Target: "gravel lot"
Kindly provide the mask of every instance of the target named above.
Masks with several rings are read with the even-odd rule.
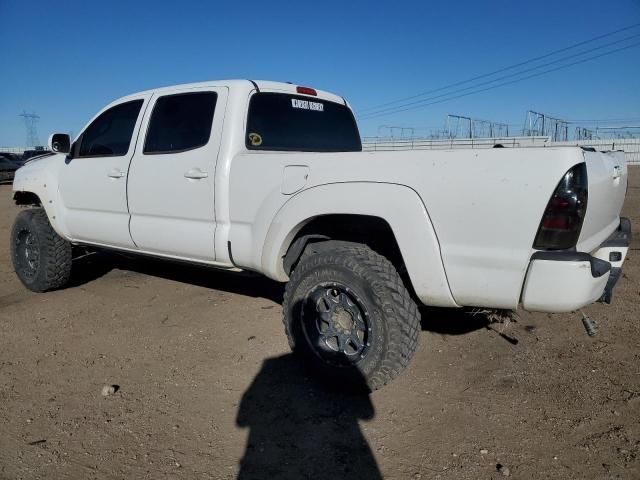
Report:
[[[483,317],[445,311],[425,311],[419,349],[409,369],[389,387],[365,397],[330,392],[318,385],[289,353],[281,324],[282,286],[267,279],[95,254],[76,261],[72,287],[47,294],[31,294],[18,283],[8,257],[8,237],[17,208],[12,203],[10,186],[0,186],[0,478],[99,479],[124,478],[244,479],[255,478],[477,479],[498,478],[640,478],[640,167],[633,167],[624,214],[634,221],[634,241],[612,304],[587,307],[586,312],[600,323],[600,333],[592,339],[585,334],[579,314],[523,314],[508,326],[488,324]],[[118,385],[115,394],[102,396],[105,385]]]

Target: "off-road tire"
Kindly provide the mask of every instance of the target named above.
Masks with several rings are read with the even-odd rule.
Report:
[[[313,252],[308,247],[292,274],[286,288],[283,305],[283,322],[290,347],[320,374],[323,380],[339,389],[376,390],[389,383],[407,367],[416,350],[420,327],[420,319],[418,309],[391,262],[365,245],[354,243],[336,242],[336,247]],[[313,296],[314,289],[323,287],[333,282],[346,287],[368,312],[366,316],[373,329],[372,335],[367,339],[370,344],[365,356],[354,365],[338,366],[330,364],[318,355],[318,347],[313,347],[306,332],[305,307]]]
[[[72,263],[72,245],[56,233],[50,224],[45,211],[40,208],[35,208],[21,211],[17,216],[12,229],[10,251],[14,269],[18,277],[25,287],[34,292],[43,292],[61,288],[69,281]],[[31,251],[30,257],[26,257],[25,239],[29,239]],[[37,262],[33,261],[34,253],[37,257]]]

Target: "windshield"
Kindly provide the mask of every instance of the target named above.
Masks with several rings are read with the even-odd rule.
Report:
[[[321,152],[362,151],[362,146],[358,130],[353,114],[347,106],[333,102],[312,97],[287,94],[262,92],[254,95],[250,100],[246,136],[246,145],[248,149],[255,150],[307,151]]]

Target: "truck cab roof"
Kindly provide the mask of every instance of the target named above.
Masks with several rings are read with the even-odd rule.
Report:
[[[111,103],[114,104],[146,94],[165,94],[177,89],[212,87],[227,87],[234,90],[245,90],[248,95],[251,91],[256,90],[268,92],[278,92],[302,95],[309,95],[302,90],[302,93],[298,88],[302,86],[287,82],[281,82],[261,80],[239,79],[230,79],[228,80],[213,80],[201,82],[189,83],[156,88],[138,92],[119,98]],[[302,87],[315,91],[317,95],[311,95],[320,99],[348,105],[344,98],[335,94],[317,89],[312,87]]]

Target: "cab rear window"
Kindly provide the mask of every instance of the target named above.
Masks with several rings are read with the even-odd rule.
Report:
[[[299,151],[322,152],[361,151],[362,147],[360,137],[354,117],[350,109],[344,105],[313,97],[276,93],[262,92],[254,94],[250,101],[246,134],[246,147],[251,150]]]

